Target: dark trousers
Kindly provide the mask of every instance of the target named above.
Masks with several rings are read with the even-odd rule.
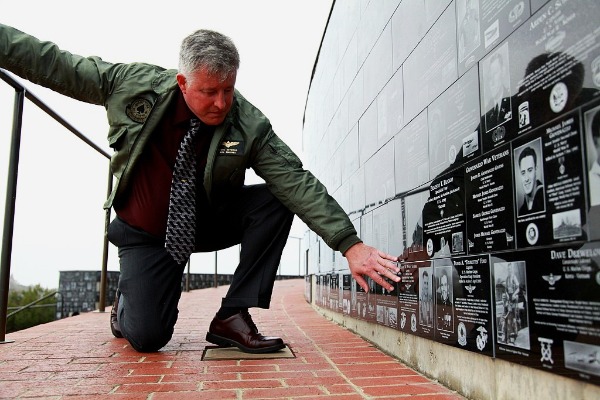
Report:
[[[268,308],[282,252],[287,240],[294,215],[272,195],[265,185],[244,186],[237,196],[218,206],[201,210],[197,219],[196,252],[210,252],[241,244],[240,262],[235,271],[231,285],[222,302],[222,306],[246,308],[255,307]],[[162,239],[130,226],[117,217],[109,225],[108,238],[118,249],[120,264],[119,288],[121,296],[118,308],[118,320],[122,334],[136,350],[145,352],[158,350],[171,340],[178,314],[177,306],[181,295],[182,278],[185,265],[178,265],[166,251]]]

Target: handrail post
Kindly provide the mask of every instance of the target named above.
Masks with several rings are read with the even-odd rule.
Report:
[[[18,171],[21,136],[22,119],[25,95],[24,90],[15,90],[15,97],[13,115],[13,125],[11,138],[5,208],[2,244],[2,251],[0,261],[0,344],[14,342],[11,340],[6,340],[6,331],[9,287],[13,237]]]
[[[108,241],[108,227],[110,223],[111,213],[111,209],[107,207],[105,214],[105,221],[103,239],[103,253],[101,271],[100,293],[99,296],[99,312],[104,312],[105,310],[106,297],[107,285],[107,271],[109,242]],[[112,189],[113,177],[109,161],[109,168],[107,190],[107,198],[111,195]]]

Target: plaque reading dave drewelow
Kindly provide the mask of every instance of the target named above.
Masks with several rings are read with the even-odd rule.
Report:
[[[567,245],[509,253],[493,257],[497,329],[497,343],[496,356],[562,375],[600,385],[600,242],[589,242],[579,246]]]
[[[466,254],[465,238],[466,234],[464,188],[464,169],[460,168],[433,181],[430,187],[430,195],[424,208],[423,213],[424,238],[427,256],[434,258],[455,255]]]
[[[480,122],[478,97],[479,89],[478,74],[476,69],[471,69],[433,102],[428,108],[430,177],[436,176],[449,167],[458,167],[467,160],[481,154],[479,127]]]
[[[493,339],[492,296],[490,288],[490,266],[488,254],[483,256],[474,256],[451,258],[453,266],[459,280],[454,285],[454,302],[456,325],[456,340],[454,346],[493,357]]]
[[[457,32],[459,75],[473,65],[487,52],[511,33],[529,17],[529,1],[519,0],[487,1],[483,0],[457,0],[456,4],[457,14]]]
[[[584,183],[582,135],[580,129],[580,121],[579,112],[572,112],[539,129],[513,142],[513,157],[515,181],[515,199],[517,238],[517,247],[522,248],[584,239],[583,225],[586,217]]]
[[[467,213],[467,232],[468,254],[474,254],[515,248],[515,232],[513,202],[512,159],[509,145],[505,145],[479,158],[465,166],[465,198]]]
[[[600,8],[595,0],[561,0],[549,2],[533,15],[500,45],[489,53],[480,63],[482,95],[482,123],[486,126],[481,138],[484,152],[526,132],[533,130],[597,98],[600,94],[600,48],[597,44],[600,39],[600,29],[590,30],[590,26],[595,27],[600,19]],[[500,85],[503,89],[493,90]],[[493,76],[498,76],[497,83]]]

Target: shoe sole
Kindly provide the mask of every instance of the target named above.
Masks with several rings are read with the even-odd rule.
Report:
[[[238,348],[243,352],[255,354],[270,353],[275,352],[284,348],[285,348],[285,344],[275,345],[267,347],[261,348],[250,348],[243,345],[233,340],[217,335],[208,332],[206,336],[206,340],[211,343],[215,344],[221,347],[229,347],[233,346]]]

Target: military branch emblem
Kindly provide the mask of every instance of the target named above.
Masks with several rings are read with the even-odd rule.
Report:
[[[150,101],[146,99],[142,98],[135,98],[131,103],[127,105],[126,109],[126,113],[129,118],[136,122],[140,123],[144,123],[148,117],[152,109],[152,105]]]
[[[227,140],[221,142],[219,149],[219,155],[244,155],[244,141],[233,141]]]
[[[227,148],[229,148],[233,146],[237,146],[240,142],[225,141],[227,142],[223,142],[223,145]]]

